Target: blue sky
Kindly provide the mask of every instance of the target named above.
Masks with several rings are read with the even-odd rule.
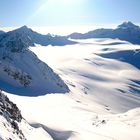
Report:
[[[20,26],[24,25],[33,26],[77,26],[86,25],[111,24],[120,23],[124,21],[131,21],[135,23],[140,23],[140,13],[139,15],[140,7],[140,0],[0,0],[0,26]]]

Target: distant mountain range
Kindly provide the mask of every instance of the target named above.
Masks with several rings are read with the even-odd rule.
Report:
[[[43,46],[51,45],[54,46],[62,46],[71,44],[75,44],[77,42],[71,41],[65,36],[51,35],[52,34],[43,35],[36,32],[26,26],[22,26],[22,27],[12,31],[10,31],[6,33],[5,33],[2,31],[0,31],[0,45],[2,41],[4,42],[6,37],[7,40],[7,38],[10,39],[11,37],[13,41],[13,37],[18,36],[16,37],[21,38],[22,41],[27,43],[29,45],[33,46],[35,44],[39,44]]]
[[[131,22],[124,22],[115,29],[103,29],[105,28],[98,29],[91,31],[88,32],[83,34],[81,33],[73,33],[67,36],[68,37],[72,39],[81,39],[98,38],[111,38],[113,39],[118,38],[118,39],[127,41],[134,44],[140,44],[140,27],[136,25]]]
[[[4,41],[5,39],[3,38],[11,37],[15,36],[15,35],[22,39],[21,40],[25,42],[29,42],[27,44],[32,46],[36,44],[39,44],[43,46],[47,46],[49,45],[56,46],[60,46],[76,44],[78,42],[70,40],[69,38],[74,39],[81,39],[100,38],[111,38],[113,39],[117,38],[121,40],[127,41],[134,44],[140,44],[140,27],[136,25],[131,22],[125,22],[119,25],[118,25],[116,29],[106,29],[102,28],[87,32],[88,33],[78,33],[76,32],[69,35],[68,36],[52,35],[51,34],[43,35],[34,31],[26,26],[22,26],[22,27],[12,31],[6,33],[2,31],[0,31],[0,45],[2,40]]]

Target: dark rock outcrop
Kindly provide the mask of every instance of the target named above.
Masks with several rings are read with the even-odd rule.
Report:
[[[17,135],[20,138],[18,139],[26,140],[26,139],[23,133],[22,134],[22,130],[20,130],[19,126],[18,126],[20,122],[21,122],[23,118],[20,111],[16,105],[17,104],[15,104],[9,100],[10,99],[1,92],[3,91],[0,91],[0,115],[2,115],[7,121],[9,125],[10,126],[11,126],[13,132],[12,133]],[[6,125],[5,126],[6,128]]]

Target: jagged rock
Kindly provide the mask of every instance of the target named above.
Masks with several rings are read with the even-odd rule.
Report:
[[[20,111],[16,105],[17,104],[15,104],[9,100],[10,99],[6,96],[0,91],[0,115],[4,117],[7,121],[8,125],[8,127],[11,127],[14,135],[15,134],[20,138],[18,139],[26,140],[25,136],[24,135],[20,129],[18,125],[21,121],[23,118]],[[7,127],[5,123],[4,125],[6,127]]]
[[[10,118],[14,120],[14,121],[21,122],[22,118],[21,112],[20,111],[16,105],[15,103],[14,105],[14,103],[10,101],[8,97],[1,93],[1,90],[0,93],[0,108],[1,114],[6,115]]]

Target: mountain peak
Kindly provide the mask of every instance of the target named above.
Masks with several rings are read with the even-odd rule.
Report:
[[[128,22],[124,22],[117,27],[120,28],[124,28],[122,29],[129,28],[138,28],[140,27],[136,25],[129,21]]]
[[[25,25],[21,27],[19,28],[21,29],[27,29],[29,28]]]
[[[31,31],[31,29],[29,28],[25,25],[15,30],[17,32],[18,31],[19,32],[23,32],[27,33]]]

